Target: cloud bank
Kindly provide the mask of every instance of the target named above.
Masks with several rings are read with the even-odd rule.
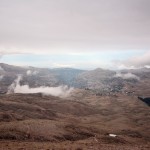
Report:
[[[65,97],[69,95],[71,91],[72,93],[73,89],[74,88],[68,88],[68,86],[64,86],[52,87],[42,86],[34,88],[30,88],[29,85],[20,85],[20,81],[22,80],[22,76],[20,74],[17,79],[12,83],[8,89],[8,94],[15,93],[25,93],[23,94],[32,93],[41,93],[45,95],[50,95],[54,96]]]
[[[94,0],[94,2],[90,0],[40,0],[34,0],[30,1],[26,0],[18,1],[20,0],[0,0],[0,56],[17,54],[60,55],[57,57],[61,58],[61,55],[69,55],[69,57],[74,55],[99,53],[99,51],[124,51],[129,50],[133,51],[140,50],[150,50],[150,29],[149,31],[150,23],[150,0]],[[142,67],[145,65],[150,65],[150,63],[146,55],[141,58],[137,56],[126,61],[118,61],[115,65],[119,68],[131,68]],[[67,66],[71,64],[76,67],[78,59],[74,62],[67,62],[52,61],[54,66]],[[96,63],[96,67],[101,67],[100,64],[101,59],[100,57]],[[93,59],[87,58],[89,65],[93,60]],[[22,64],[19,62],[14,62],[13,64]],[[26,61],[26,62],[30,59],[26,57]],[[86,59],[83,63],[87,62]],[[81,64],[81,62],[77,67]]]
[[[141,67],[150,66],[150,51],[149,51],[144,54],[140,56],[136,56],[129,59],[125,61],[124,62],[125,65],[127,66],[131,66],[131,65],[135,67]]]
[[[125,60],[116,60],[112,62],[114,66],[115,66],[120,69],[136,69],[146,67],[146,68],[150,68],[150,49],[148,52],[147,50],[144,54],[131,57]]]
[[[149,28],[150,24],[150,1],[148,0],[94,0],[94,2],[90,0],[47,0],[43,1],[39,0],[34,0],[30,1],[26,0],[18,1],[20,0],[13,0],[9,1],[5,0],[1,0],[0,3],[0,47],[0,52],[5,53],[35,53],[47,53],[51,54],[58,53],[56,54],[65,53],[76,53],[96,51],[110,49],[118,50],[135,49],[150,49],[150,32]]]

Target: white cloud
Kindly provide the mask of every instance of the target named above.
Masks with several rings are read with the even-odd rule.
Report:
[[[28,70],[26,73],[27,75],[31,75],[31,70]]]
[[[52,87],[42,86],[34,88],[30,88],[29,85],[20,85],[20,81],[22,80],[22,76],[19,75],[17,79],[9,86],[8,90],[8,94],[13,93],[25,93],[23,94],[30,93],[41,93],[45,95],[50,95],[54,96],[65,97],[69,95],[71,91],[72,93],[73,89],[74,88],[68,88],[68,86],[64,86]]]
[[[125,60],[116,60],[112,62],[112,65],[118,69],[134,69],[146,67],[148,68],[150,65],[150,50],[148,51],[147,51],[143,54],[131,57]]]
[[[147,65],[150,65],[150,51],[147,52],[142,55],[133,57],[125,61],[124,62],[125,65],[127,66],[131,66],[131,65],[135,67],[143,67]]]
[[[38,71],[35,71],[27,70],[26,74],[29,76],[36,75],[38,74]]]
[[[131,73],[127,73],[125,74],[121,73],[117,73],[115,76],[115,77],[119,77],[125,79],[134,79],[139,80],[141,79],[137,76]]]
[[[67,64],[64,64],[60,63],[62,64],[58,63],[54,63],[53,62],[52,67],[57,68],[71,68],[75,67],[75,64],[69,64],[71,63]]]
[[[144,67],[149,69],[150,67],[150,65],[145,65]]]

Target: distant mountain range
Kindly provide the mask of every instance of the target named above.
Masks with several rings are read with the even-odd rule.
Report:
[[[95,91],[100,94],[103,93],[116,92],[123,91],[127,88],[137,85],[137,86],[145,81],[150,81],[150,69],[146,68],[130,70],[124,70],[116,71],[100,69],[100,68],[93,70],[89,71],[70,68],[62,68],[52,69],[44,68],[26,67],[22,67],[14,66],[2,63],[0,63],[0,92],[2,93],[6,93],[8,89],[8,88],[14,81],[17,77],[19,75],[23,76],[20,85],[29,85],[29,87],[36,87],[43,86],[56,87],[62,85],[67,85],[70,87],[72,87]]]

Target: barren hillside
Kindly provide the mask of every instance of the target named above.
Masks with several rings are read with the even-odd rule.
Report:
[[[149,139],[150,139],[149,133],[150,133],[149,127],[149,123],[150,117],[149,107],[141,101],[136,98],[138,97],[121,95],[120,94],[113,96],[96,96],[92,91],[91,93],[84,90],[75,90],[70,97],[63,99],[57,97],[49,96],[44,96],[41,94],[23,94],[1,95],[0,98],[0,137],[1,141],[0,143],[1,147],[12,149],[20,149],[18,148],[31,149],[37,147],[39,148],[43,146],[44,149],[61,149],[63,146],[63,149],[90,149],[90,147],[96,149],[105,149],[104,148],[116,149],[116,147],[119,149],[149,149],[150,143]],[[118,137],[110,137],[109,134],[116,134]],[[16,145],[16,140],[17,142],[20,145]],[[43,144],[40,142],[44,142]]]

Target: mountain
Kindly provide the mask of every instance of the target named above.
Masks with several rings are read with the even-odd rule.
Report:
[[[0,89],[1,93],[6,93],[8,89],[8,87],[12,84],[19,74],[22,76],[22,80],[20,82],[21,85],[28,85],[33,88],[43,86],[51,87],[55,87],[63,85],[68,85],[66,86],[77,88],[95,91],[98,94],[107,94],[119,92],[127,93],[133,93],[136,91],[138,91],[137,86],[141,91],[143,91],[138,94],[142,94],[142,92],[147,93],[149,92],[147,90],[149,86],[150,80],[150,69],[146,68],[137,69],[131,70],[125,70],[115,71],[98,68],[94,70],[89,71],[70,68],[61,68],[51,69],[47,68],[25,67],[19,67],[1,63],[0,66]]]
[[[110,91],[112,86],[114,87],[115,85],[115,76],[116,72],[114,71],[101,69],[99,68],[91,71],[87,71],[80,74],[78,76],[75,81],[75,85],[77,85],[77,87],[90,89],[97,90],[95,89],[106,91]]]
[[[0,79],[1,86],[1,90],[3,90],[7,92],[8,87],[12,84],[17,77],[18,75],[22,75],[23,77],[23,79],[22,84],[27,83],[28,83],[30,87],[31,85],[31,87],[36,85],[37,84],[36,81],[38,81],[39,85],[46,83],[44,82],[49,83],[49,81],[52,85],[56,80],[54,74],[50,73],[48,69],[42,69],[31,67],[20,67],[4,64],[0,64],[1,69],[0,74],[2,77],[1,81]],[[38,76],[35,74],[39,73],[39,75]],[[34,75],[34,79],[33,77]],[[45,80],[46,78],[46,82]],[[47,80],[48,79],[50,80]],[[53,82],[50,82],[51,81]]]
[[[58,68],[56,69],[52,69],[51,71],[55,73],[55,74],[59,80],[60,84],[71,86],[75,87],[74,86],[74,81],[77,76],[82,73],[86,71],[84,70],[75,69],[69,68]]]

